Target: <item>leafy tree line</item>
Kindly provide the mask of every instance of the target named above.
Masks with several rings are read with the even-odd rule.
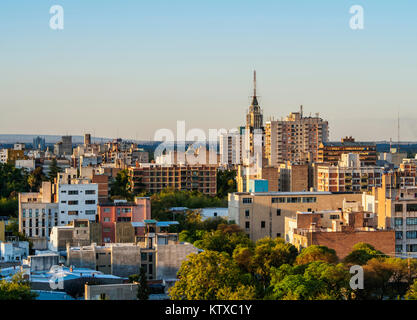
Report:
[[[13,276],[12,281],[0,280],[0,300],[34,300],[37,296],[37,294],[31,291],[30,285],[29,281],[25,280],[22,275],[22,274],[18,273]]]
[[[43,172],[42,167],[37,167],[31,172],[26,171],[28,170],[15,168],[15,166],[11,164],[0,164],[0,215],[7,216],[17,217],[18,213],[18,193],[23,192],[37,192],[39,191],[43,181],[53,181],[61,170],[57,164],[56,159],[53,159],[49,168],[49,174],[47,177]]]
[[[392,299],[417,299],[417,259],[406,260],[388,257],[368,244],[360,243],[354,246],[352,251],[345,259],[340,260],[333,249],[314,245],[304,249],[299,253],[295,247],[279,238],[274,239],[266,238],[254,242],[244,238],[243,233],[235,227],[219,225],[218,229],[209,236],[203,236],[203,240],[197,240],[195,244],[206,251],[198,254],[191,254],[183,263],[178,273],[179,280],[169,293],[171,299],[176,300],[223,299],[232,300],[254,299],[283,300],[369,300]],[[364,272],[364,289],[351,289],[350,282],[352,275],[349,271],[352,265],[362,265]]]

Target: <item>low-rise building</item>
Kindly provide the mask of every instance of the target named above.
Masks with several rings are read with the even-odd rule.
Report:
[[[342,210],[344,201],[352,201],[361,203],[362,199],[362,194],[346,193],[316,192],[270,192],[266,193],[229,193],[228,202],[229,220],[233,221],[241,227],[250,237],[253,241],[266,237],[284,237],[285,231],[285,217],[290,217],[295,216],[296,212],[303,211]]]
[[[360,242],[368,243],[384,253],[389,254],[393,254],[395,249],[395,236],[393,230],[377,230],[377,219],[374,213],[359,211],[361,212],[341,211],[337,211],[298,212],[294,218],[286,217],[286,240],[290,242],[300,250],[313,245],[325,246],[335,250],[339,259],[343,259],[353,250],[353,246]]]
[[[98,220],[102,228],[102,238],[100,243],[134,242],[135,235],[143,235],[143,230],[138,229],[134,231],[131,222],[142,222],[147,219],[150,219],[151,215],[151,203],[149,197],[136,197],[133,203],[128,202],[124,200],[117,200],[112,203],[111,202],[103,203],[98,205]]]
[[[160,228],[168,228],[173,222],[157,222],[154,220],[146,220],[142,222],[131,223],[136,227],[146,227],[146,234],[137,238],[135,243],[109,243],[103,246],[92,245],[83,247],[68,247],[67,252],[67,264],[79,267],[84,267],[97,270],[104,273],[124,277],[134,274],[138,274],[141,268],[145,269],[148,279],[161,279],[165,277],[170,279],[175,278],[183,260],[191,253],[199,253],[198,249],[188,243],[182,243],[178,242],[178,234],[163,232]]]
[[[58,211],[58,203],[53,202],[52,184],[49,182],[43,182],[40,192],[26,193],[19,193],[18,197],[19,215],[19,232],[23,233],[33,241],[34,249],[46,249],[47,241],[52,227],[59,225]]]
[[[100,243],[102,238],[101,233],[102,229],[100,224],[89,220],[73,220],[70,225],[66,226],[59,226],[53,227],[50,236],[50,240],[48,246],[49,250],[56,251],[65,251],[67,248],[67,246],[86,246],[92,243]]]
[[[383,174],[383,168],[379,167],[365,166],[361,165],[359,154],[354,154],[343,154],[342,159],[337,166],[329,165],[319,165],[317,168],[317,191],[344,192],[360,192],[371,191],[373,187],[381,187],[381,178]]]

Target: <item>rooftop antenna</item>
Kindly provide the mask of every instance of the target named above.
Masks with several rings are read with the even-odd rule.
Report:
[[[256,97],[256,70],[254,70],[254,76],[253,80],[254,86],[254,97]]]
[[[398,110],[398,119],[397,128],[398,132],[397,130],[398,136],[398,151],[396,152],[399,152],[400,148],[400,113]]]

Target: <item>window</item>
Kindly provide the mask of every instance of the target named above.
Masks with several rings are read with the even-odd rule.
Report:
[[[248,218],[249,218],[250,214],[250,210],[248,209],[246,210],[245,211],[245,217]]]
[[[104,208],[103,211],[105,213],[110,213],[111,209],[110,211],[110,208]]]
[[[261,221],[261,228],[265,228],[265,221]]]
[[[395,212],[402,212],[403,210],[403,205],[401,204],[395,204]]]
[[[417,204],[407,204],[407,212],[417,212]]]
[[[339,215],[330,215],[330,219],[339,219]]]
[[[403,224],[403,218],[394,218],[394,225],[397,226],[402,226]]]
[[[141,254],[141,259],[142,261],[146,261],[147,257],[147,253],[143,252]]]
[[[110,222],[110,218],[108,217],[104,217],[104,222]]]
[[[417,225],[417,218],[406,218],[406,224],[409,225]]]
[[[96,194],[96,191],[94,190],[86,190],[85,193],[87,195],[92,195]]]
[[[96,211],[94,210],[86,210],[85,213],[87,215],[95,215],[96,213]]]
[[[407,231],[406,234],[406,238],[409,239],[417,239],[417,231]]]
[[[395,251],[398,253],[402,252],[402,245],[396,245],[395,247]]]
[[[303,199],[302,197],[302,202],[305,203],[314,203],[318,200],[317,199],[316,197],[304,197]]]
[[[68,193],[68,195],[78,195],[78,190],[69,190]]]
[[[153,261],[153,253],[149,253],[148,256],[148,261],[151,262]]]
[[[250,224],[249,221],[246,221],[245,224],[245,228],[248,229],[250,228]]]
[[[252,202],[252,198],[243,198],[243,203],[246,204],[251,204]]]
[[[276,236],[278,238],[282,237],[281,236],[281,233],[277,233]]]
[[[396,240],[402,240],[403,238],[403,232],[399,231],[397,231],[396,230],[395,235]]]
[[[276,211],[276,215],[279,216],[281,215],[281,209],[277,209]]]
[[[97,202],[94,200],[86,200],[85,203],[87,205],[95,204]]]
[[[410,244],[412,245],[407,245],[407,252],[417,252],[417,244]]]
[[[69,202],[68,200],[68,205],[78,205],[78,200],[70,200]]]
[[[272,201],[272,203],[285,203],[286,198],[281,197],[277,198],[279,197],[275,197],[271,199]]]
[[[68,215],[78,215],[78,211],[74,210],[72,211],[68,211]]]
[[[217,212],[214,212],[213,216],[216,217],[217,217],[218,213],[217,215]]]
[[[107,232],[105,233],[111,232],[111,228],[103,228],[103,232]]]

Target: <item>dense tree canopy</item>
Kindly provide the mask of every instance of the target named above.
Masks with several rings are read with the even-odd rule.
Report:
[[[178,273],[179,279],[169,292],[171,299],[176,300],[205,300],[228,299],[236,300],[247,299],[254,299],[255,288],[249,284],[238,266],[228,254],[211,251],[206,251],[199,254],[191,254],[188,259],[184,261]]]
[[[22,274],[18,273],[13,276],[12,281],[0,280],[0,300],[33,300],[36,298],[37,294],[31,291],[30,285],[28,281],[23,278]]]
[[[218,170],[217,173],[217,196],[220,198],[226,198],[228,195],[228,193],[236,192],[237,190],[236,177],[236,170]]]
[[[305,264],[311,262],[317,261],[321,261],[329,263],[336,263],[338,260],[335,250],[329,248],[325,246],[313,245],[303,249],[302,250],[299,256],[297,257],[296,262],[298,264]]]

